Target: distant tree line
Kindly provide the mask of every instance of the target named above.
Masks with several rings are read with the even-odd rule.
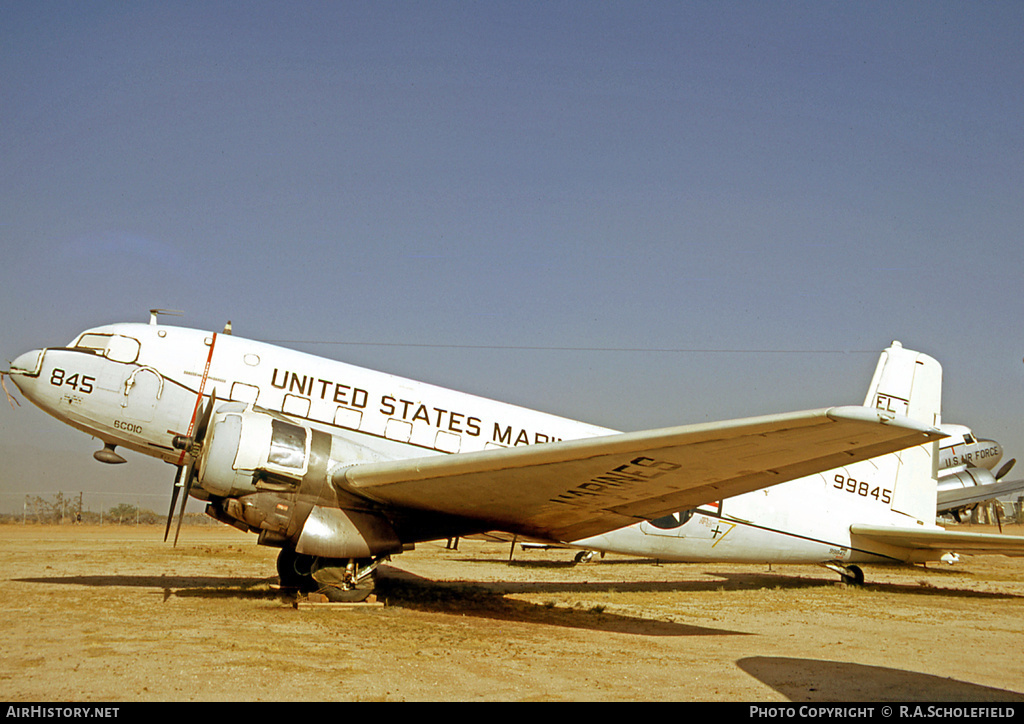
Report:
[[[73,494],[57,493],[50,498],[38,496],[26,496],[21,513],[0,513],[0,523],[71,524],[109,524],[132,525],[166,523],[167,513],[160,514],[151,510],[127,503],[119,503],[99,512],[83,509],[83,493]],[[191,525],[217,524],[215,520],[204,514],[186,513],[184,522]]]

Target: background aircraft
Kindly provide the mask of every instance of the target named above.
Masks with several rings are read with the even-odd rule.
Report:
[[[207,501],[207,514],[258,535],[259,544],[279,547],[278,569],[284,585],[310,586],[317,580],[350,591],[367,580],[380,561],[419,542],[495,530],[560,543],[582,539],[850,463],[941,438],[935,421],[908,415],[907,402],[892,398],[871,407],[852,406],[630,433],[623,433],[238,337],[158,324],[155,313],[148,324],[114,324],[86,330],[65,346],[34,350],[15,358],[7,372],[29,400],[54,417],[104,441],[95,458],[106,463],[122,462],[117,446],[162,459],[177,467],[167,524],[169,532],[177,497],[181,497],[180,521],[188,495]],[[901,487],[888,493],[895,507],[913,499]]]
[[[1024,490],[1024,480],[1004,481],[1005,477],[1015,465],[1016,459],[1009,460],[993,473],[1003,454],[1002,446],[995,441],[977,438],[967,426],[942,424],[939,428],[949,436],[940,442],[937,513],[952,515],[959,523],[978,506]],[[996,519],[1001,528],[1000,508],[994,506]]]

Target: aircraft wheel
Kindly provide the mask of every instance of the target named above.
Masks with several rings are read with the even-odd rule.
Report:
[[[376,591],[377,565],[387,557],[344,560],[336,559],[318,559],[313,568],[312,577],[317,590],[333,602],[360,602],[365,600]]]
[[[579,551],[574,558],[574,563],[576,564],[589,562],[594,556],[594,551]]]
[[[344,603],[359,603],[364,601],[374,593],[374,587],[370,586],[351,589],[345,589],[334,586],[326,586],[319,589],[319,592],[326,596],[329,602]]]
[[[280,580],[280,585],[284,588],[289,588],[307,591],[316,590],[317,584],[313,579],[312,574],[314,569],[315,557],[296,553],[293,549],[283,548],[280,552],[277,559],[277,569]]]
[[[845,572],[842,576],[843,582],[849,585],[862,586],[864,585],[864,574],[861,568],[856,565],[850,565],[845,567]]]

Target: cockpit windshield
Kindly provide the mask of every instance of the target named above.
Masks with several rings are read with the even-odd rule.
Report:
[[[73,343],[72,348],[92,351],[116,362],[130,363],[137,361],[141,345],[138,340],[121,335],[89,332],[85,332]]]

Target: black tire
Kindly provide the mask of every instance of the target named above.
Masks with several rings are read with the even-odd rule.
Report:
[[[282,588],[297,589],[301,591],[314,591],[318,586],[312,577],[315,560],[313,556],[299,554],[288,548],[283,548],[279,554],[277,561],[277,570]]]
[[[862,570],[859,566],[851,565],[844,569],[848,572],[842,576],[843,582],[848,585],[863,586],[865,578]]]

